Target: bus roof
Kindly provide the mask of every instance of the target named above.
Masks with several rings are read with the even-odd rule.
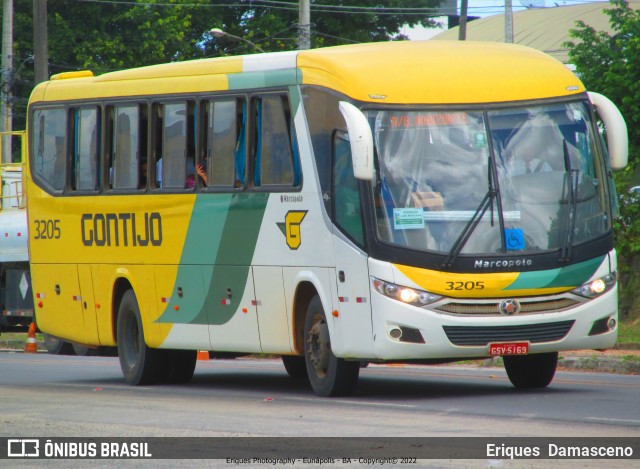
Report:
[[[516,101],[573,95],[584,92],[585,88],[576,76],[560,62],[537,50],[513,44],[457,41],[402,41],[394,42],[361,44],[308,50],[203,59],[150,66],[108,73],[95,77],[85,72],[62,74],[36,87],[31,98],[32,102],[142,95],[253,89],[300,84],[312,84],[332,89],[364,102],[411,104],[455,104]]]
[[[584,87],[577,77],[559,61],[537,50],[518,45],[486,42],[448,41],[405,41],[374,44],[364,44],[313,50],[299,54],[298,67],[302,70],[304,82],[335,88],[358,100],[373,102],[455,104],[514,101],[562,96],[584,92]]]

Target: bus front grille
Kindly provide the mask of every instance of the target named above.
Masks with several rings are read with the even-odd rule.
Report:
[[[499,302],[495,300],[482,302],[450,302],[439,305],[434,309],[443,313],[459,315],[468,315],[483,316],[500,315],[499,306]],[[520,308],[519,314],[531,314],[538,313],[563,311],[581,303],[573,298],[556,298],[539,301],[519,299]]]
[[[539,343],[550,342],[560,340],[567,335],[574,323],[574,320],[528,325],[502,326],[485,326],[481,327],[471,326],[442,326],[450,342],[455,345],[460,346],[484,346],[496,342],[504,342],[527,341],[531,343]]]

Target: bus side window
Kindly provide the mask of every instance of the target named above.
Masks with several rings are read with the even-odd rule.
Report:
[[[243,100],[236,98],[225,98],[209,101],[206,106],[207,119],[206,142],[206,160],[200,162],[204,166],[207,177],[206,185],[210,187],[234,187],[237,180],[237,187],[244,184],[244,162],[246,158],[244,150],[244,138],[243,125],[244,119]]]
[[[157,188],[162,188],[162,162],[163,148],[162,144],[163,140],[163,126],[164,106],[159,104],[153,104],[152,109],[151,125],[152,131],[152,153],[154,157],[152,162],[154,171],[153,170],[155,186]]]
[[[294,163],[294,153],[292,145],[297,141],[291,134],[293,129],[289,107],[286,96],[278,94],[273,94],[254,99],[253,104],[253,109],[255,120],[255,130],[253,163],[253,182],[255,186],[285,186],[292,187],[300,182],[299,165]],[[293,176],[296,170],[298,172],[297,176]]]
[[[35,175],[55,192],[62,192],[65,184],[66,164],[66,117],[64,108],[47,108],[33,111],[33,138],[32,147],[34,171]]]
[[[234,183],[234,187],[239,188],[244,187],[246,180],[247,143],[246,139],[247,127],[247,106],[246,101],[243,101],[241,114],[238,120],[239,130],[236,145],[234,152],[234,160],[236,176],[236,179]]]
[[[339,110],[339,97],[322,89],[307,85],[302,85],[303,101],[306,112],[306,118],[312,144],[312,154],[315,161],[315,165],[326,212],[331,217],[332,196],[331,189],[332,180],[331,171],[331,157],[335,128],[346,128],[346,124],[342,115]]]
[[[149,109],[147,105],[139,105],[139,148],[138,181],[138,189],[146,189],[149,176],[149,170],[147,162],[149,157],[148,153]]]
[[[137,105],[124,105],[115,107],[115,118],[113,135],[112,152],[112,164],[110,178],[113,182],[112,187],[115,189],[137,189],[139,178],[139,109]]]
[[[336,224],[354,241],[360,246],[364,246],[364,240],[359,189],[357,180],[354,176],[350,146],[347,135],[341,132],[336,132],[333,145],[333,164],[332,168],[333,202],[333,212]]]
[[[195,104],[191,101],[182,101],[154,105],[153,120],[152,124],[154,131],[155,177],[156,187],[168,189],[192,189],[195,185]]]
[[[100,178],[98,162],[100,144],[99,113],[97,107],[88,107],[86,108],[79,108],[72,110],[71,115],[73,126],[73,136],[72,169],[73,173],[72,190],[84,190],[95,191],[99,189],[99,184]]]
[[[185,187],[187,176],[186,160],[187,156],[187,111],[185,102],[164,104],[164,118],[162,131],[161,179],[163,188],[181,189]]]

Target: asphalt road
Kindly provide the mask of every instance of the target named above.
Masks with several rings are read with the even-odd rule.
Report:
[[[363,369],[356,393],[348,398],[320,398],[314,395],[305,381],[289,379],[279,360],[263,359],[210,360],[199,361],[191,384],[176,386],[131,387],[124,383],[117,358],[58,356],[2,352],[0,356],[0,437],[248,437],[448,437],[640,437],[640,376],[582,372],[558,372],[552,384],[541,390],[519,391],[513,388],[501,368],[480,368],[473,366],[370,366]],[[464,465],[461,460],[439,461],[435,467],[552,467],[535,461],[514,461],[499,459],[496,463],[481,461]],[[579,460],[575,466],[567,466],[568,461],[554,462],[554,467],[603,467],[602,461]],[[638,467],[627,459],[606,462],[606,467]],[[182,461],[180,467],[203,467],[194,462]],[[116,467],[105,462],[90,467]],[[86,467],[76,461],[67,467]]]

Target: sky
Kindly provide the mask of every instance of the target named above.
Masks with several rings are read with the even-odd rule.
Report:
[[[504,14],[505,8],[505,0],[468,0],[468,16],[485,17],[500,14]],[[542,7],[566,6],[587,3],[591,3],[595,1],[608,1],[606,0],[512,0],[512,11],[515,12],[525,10],[527,6]],[[447,18],[443,17],[436,20],[442,25],[441,29],[425,29],[420,27],[414,28],[404,27],[400,32],[407,35],[414,40],[427,39],[441,32],[441,30],[447,28]],[[458,10],[460,5],[460,0],[458,0]]]

